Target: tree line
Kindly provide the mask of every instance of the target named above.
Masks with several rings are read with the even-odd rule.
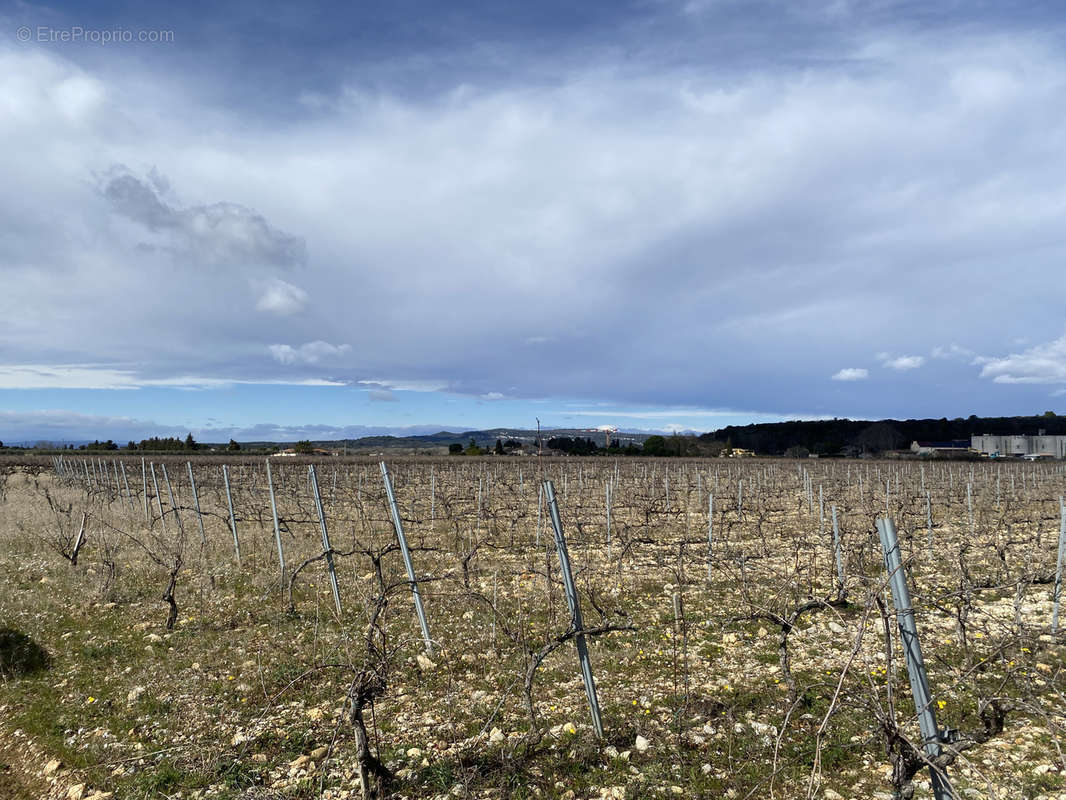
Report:
[[[900,420],[888,419],[878,421],[841,419],[754,424],[743,426],[730,426],[699,436],[700,441],[711,441],[751,450],[761,455],[785,455],[856,456],[864,454],[876,454],[907,447],[914,441],[943,442],[969,440],[972,434],[1033,435],[1041,430],[1050,435],[1066,435],[1066,418],[1049,411],[1042,415],[1011,417],[980,417]]]

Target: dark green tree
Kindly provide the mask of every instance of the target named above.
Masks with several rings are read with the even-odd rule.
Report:
[[[867,452],[879,453],[899,447],[902,441],[901,433],[892,425],[884,421],[874,423],[863,429],[855,439],[855,444]]]
[[[182,440],[175,437],[160,438],[158,437],[151,437],[151,438],[143,440],[138,444],[138,449],[152,452],[165,451],[173,451],[186,449],[186,445]]]
[[[664,437],[659,435],[655,435],[647,438],[643,444],[643,454],[649,456],[661,456],[666,455],[666,441]]]
[[[241,445],[233,439],[231,438],[228,445],[227,450],[231,452],[241,451]]]
[[[95,451],[108,450],[117,450],[119,446],[109,439],[105,442],[101,442],[97,440],[81,448],[83,449]]]

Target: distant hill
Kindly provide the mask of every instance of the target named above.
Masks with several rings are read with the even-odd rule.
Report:
[[[363,437],[356,439],[315,442],[316,446],[337,450],[346,450],[350,453],[368,452],[389,449],[422,450],[446,449],[451,444],[468,445],[472,439],[480,448],[491,448],[497,440],[515,440],[521,443],[525,449],[536,448],[537,430],[497,428],[493,429],[458,432],[441,431],[434,434],[403,436],[386,435]],[[591,439],[601,447],[607,445],[605,432],[582,429],[554,429],[542,429],[540,436],[545,444],[553,437],[578,437]],[[641,444],[652,434],[619,432],[611,434],[611,441],[626,444]]]
[[[733,446],[752,450],[761,455],[783,455],[791,448],[803,448],[817,455],[855,455],[862,452],[874,453],[909,447],[912,441],[944,441],[968,439],[974,434],[1037,434],[1041,429],[1050,435],[1066,435],[1066,416],[1053,415],[1015,417],[981,417],[901,420],[887,419],[876,421],[842,419],[764,423],[742,426],[730,426],[702,435],[700,439],[728,443]]]

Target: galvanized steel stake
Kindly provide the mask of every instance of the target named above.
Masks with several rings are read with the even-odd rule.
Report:
[[[713,521],[714,495],[709,492],[708,513],[708,537],[707,541],[708,545],[707,556],[707,572],[708,582],[712,577],[713,532]]]
[[[165,463],[161,463],[161,466],[168,491],[171,507],[173,509],[180,534],[184,537],[184,529],[178,509],[176,505],[175,498],[166,468]]]
[[[926,490],[927,546],[930,559],[933,557],[933,526],[931,512],[931,499],[930,492]]]
[[[559,513],[553,483],[547,479],[543,485],[550,515],[555,533],[555,539],[565,591],[571,614],[580,666],[588,700],[594,730],[598,739],[604,737],[599,705],[584,633],[584,628],[577,591],[570,565],[566,542]]]
[[[281,585],[284,586],[286,574],[286,567],[284,554],[279,525],[274,488],[273,486],[270,462],[268,458],[266,462],[266,469],[271,506],[273,525],[279,560],[279,564]]]
[[[434,649],[414,570],[413,564],[396,502],[391,480],[386,464],[383,460],[380,465],[387,496],[391,510],[395,530],[408,576],[417,615],[424,639],[427,655],[432,657]]]
[[[120,462],[122,477],[128,502],[133,513],[135,509],[133,502],[132,495],[130,490],[124,462]]]
[[[971,535],[974,535],[974,515],[972,491],[972,483],[967,483],[967,501],[969,524]]]
[[[327,526],[322,504],[314,464],[309,466],[309,479],[314,498],[319,519],[325,558],[327,565],[328,574],[337,612],[339,618],[342,614],[342,608],[338,585],[333,558],[333,551],[329,539]]]
[[[163,533],[166,534],[165,518],[161,501],[156,474],[154,468],[154,462],[150,465],[150,469],[153,482],[153,491],[154,491],[161,522]]]
[[[222,465],[222,471],[224,482],[224,486],[228,505],[229,515],[229,519],[238,565],[241,561],[241,553],[230,487],[228,469],[227,465]]]
[[[906,661],[913,698],[923,739],[924,750],[930,759],[940,756],[941,734],[938,728],[908,588],[903,568],[897,533],[894,523],[888,518],[877,518],[876,523],[883,550],[885,567],[889,578],[901,641]],[[936,800],[951,800],[953,796],[945,771],[930,766],[931,783]]]
[[[202,544],[206,546],[206,537],[204,529],[202,515],[200,506],[193,472],[190,461],[187,461],[187,469],[190,482],[190,488],[197,517],[199,531],[201,535]]]
[[[837,506],[831,505],[831,513],[834,543],[835,556],[837,571],[839,590],[839,594],[843,597],[845,585],[845,575],[841,548],[841,544],[837,513]]]
[[[145,524],[150,524],[148,497],[147,477],[145,460],[142,456],[142,476],[143,498],[143,503],[145,519]]]
[[[1066,548],[1066,504],[1060,495],[1060,528],[1053,602],[1053,612],[1051,634],[1057,634],[1060,603],[1063,559]]]
[[[537,524],[535,535],[535,544],[539,549],[541,538],[542,519],[543,511],[543,485],[538,489]]]
[[[606,539],[608,560],[611,556],[612,535],[611,537],[611,484],[608,480],[605,484],[606,525]]]

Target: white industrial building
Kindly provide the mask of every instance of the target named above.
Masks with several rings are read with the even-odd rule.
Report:
[[[976,434],[971,436],[971,449],[991,457],[1016,457],[1066,459],[1066,435],[1046,435],[1042,432],[1037,435],[1008,435]]]

